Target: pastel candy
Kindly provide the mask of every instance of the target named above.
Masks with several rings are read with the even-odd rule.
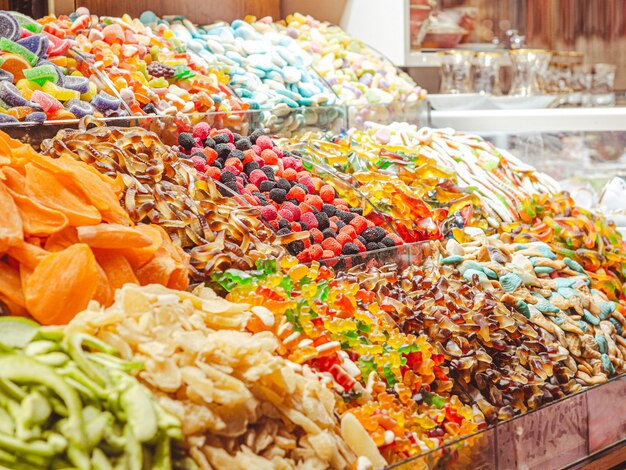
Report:
[[[0,36],[9,40],[14,41],[20,38],[21,34],[21,30],[20,25],[16,19],[9,13],[5,11],[0,11]]]
[[[62,103],[55,98],[48,94],[39,90],[35,90],[32,94],[30,100],[36,103],[47,113],[53,113],[58,110],[63,109]]]
[[[29,101],[24,98],[21,94],[18,88],[16,88],[13,84],[3,80],[0,84],[0,99],[9,105],[13,107],[22,106],[28,106]]]
[[[121,100],[117,98],[112,96],[105,92],[101,92],[91,100],[91,104],[97,109],[102,112],[115,110],[119,108],[121,104]]]
[[[66,88],[77,91],[82,94],[89,92],[89,81],[86,77],[74,76],[65,76],[63,82],[63,86]]]
[[[80,93],[76,91],[61,87],[49,81],[43,85],[42,90],[61,101],[67,101],[73,98],[80,98]]]
[[[47,54],[48,48],[50,43],[48,37],[44,34],[37,34],[22,39],[16,42],[19,44],[38,56],[38,57],[42,57]]]
[[[0,126],[4,125],[2,124],[6,124],[15,123],[19,121],[14,117],[7,114],[0,113]]]
[[[28,114],[24,119],[25,121],[32,122],[44,122],[46,119],[46,114],[43,112],[39,111],[35,111],[35,112]]]

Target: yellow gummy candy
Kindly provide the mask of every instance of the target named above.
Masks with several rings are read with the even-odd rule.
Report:
[[[43,91],[58,99],[60,101],[67,101],[73,98],[79,99],[81,94],[77,91],[64,88],[58,86],[51,82],[46,82],[42,88]]]
[[[32,91],[31,92],[35,90],[41,90],[41,86],[35,82],[24,78],[17,81],[16,86],[17,88],[23,91],[25,89],[29,89]]]
[[[85,101],[89,101],[96,95],[97,91],[97,87],[94,82],[90,82],[89,85],[89,91],[88,91],[80,96],[81,100]]]

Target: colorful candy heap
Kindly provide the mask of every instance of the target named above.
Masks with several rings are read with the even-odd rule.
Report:
[[[0,466],[16,470],[52,468],[136,468],[171,469],[174,459],[171,444],[182,438],[180,421],[155,401],[152,396],[130,373],[142,367],[140,363],[121,360],[114,348],[92,336],[81,333],[66,334],[43,329],[33,322],[21,318],[1,317],[0,322],[0,378],[2,386],[0,405],[0,426],[2,441],[0,452]]]
[[[336,180],[334,186],[322,180],[312,166],[306,166],[297,153],[285,152],[261,131],[255,131],[247,138],[226,130],[211,129],[202,122],[194,127],[192,133],[180,133],[179,138],[179,150],[183,158],[190,158],[197,170],[206,174],[226,187],[224,194],[241,194],[251,205],[259,207],[261,217],[275,229],[278,236],[283,237],[287,249],[302,262],[331,258],[344,254],[355,254],[390,247],[402,243],[401,239],[376,223],[381,224],[382,220],[353,188]]]
[[[218,67],[228,74],[230,86],[252,110],[261,110],[262,124],[272,130],[279,130],[284,133],[312,125],[324,126],[336,118],[339,111],[314,111],[313,108],[332,106],[337,103],[337,96],[326,87],[310,66],[311,57],[302,50],[292,38],[268,29],[261,35],[246,21],[236,20],[231,25],[222,22],[211,25],[196,27],[189,21],[178,17],[166,23],[162,22],[154,28],[165,36],[173,34],[192,51],[199,56],[207,69]],[[149,25],[158,20],[155,16],[145,12],[141,19]],[[307,111],[293,111],[302,107],[311,108]]]
[[[335,278],[333,272],[313,261],[310,267],[300,264],[293,258],[284,258],[279,267],[274,263],[261,263],[257,271],[244,272],[233,270],[213,274],[213,278],[228,292],[227,299],[253,305],[247,328],[254,333],[270,331],[279,338],[279,353],[295,363],[305,364],[321,373],[343,399],[344,404],[338,411],[352,413],[368,432],[388,462],[392,462],[436,447],[446,440],[466,434],[476,429],[471,407],[462,404],[458,398],[448,394],[453,385],[443,364],[444,357],[433,350],[426,336],[420,333],[402,333],[387,314],[388,307],[379,301],[369,286],[361,286],[349,278]],[[380,283],[393,282],[392,278],[380,278]]]
[[[245,205],[245,201],[237,201],[222,196],[211,180],[203,181],[192,165],[192,160],[180,159],[172,148],[166,146],[152,133],[140,128],[96,127],[90,130],[66,130],[59,133],[56,138],[44,142],[42,146],[46,154],[55,158],[82,160],[105,175],[116,180],[121,194],[120,199],[132,222],[143,222],[164,228],[176,245],[188,250],[191,260],[191,275],[194,280],[200,281],[213,271],[236,267],[242,269],[254,268],[255,259],[280,256],[283,251],[277,246],[272,246],[273,234],[258,219],[258,210]]]
[[[276,354],[280,342],[269,332],[253,334],[244,331],[247,318],[259,314],[265,319],[273,319],[271,312],[263,307],[257,306],[248,311],[248,305],[232,303],[216,296],[210,289],[200,288],[194,294],[153,286],[146,287],[126,286],[117,293],[116,302],[108,309],[93,308],[82,313],[68,326],[68,331],[75,335],[90,333],[118,349],[126,361],[145,362],[145,369],[138,372],[138,379],[155,394],[158,404],[181,420],[185,451],[198,466],[184,468],[277,468],[346,469],[357,459],[342,437],[345,431],[334,415],[336,398],[315,373]],[[365,445],[360,441],[355,448],[359,451]]]
[[[540,241],[550,244],[558,255],[568,257],[582,265],[591,279],[591,286],[602,291],[613,300],[624,300],[624,283],[626,279],[626,245],[621,235],[611,222],[586,210],[576,207],[573,200],[565,192],[555,195],[541,194],[526,202],[522,211],[522,222],[520,226],[515,225],[503,227],[503,231],[510,231],[516,242]]]
[[[173,288],[185,289],[188,284],[188,256],[172,242],[161,227],[142,225],[135,227],[118,201],[122,190],[121,181],[104,176],[89,166],[65,155],[56,160],[40,155],[31,148],[0,133],[0,254],[0,302],[14,315],[31,315],[41,324],[64,324],[94,299],[106,306],[113,301],[114,290],[129,282],[140,284],[160,283]]]

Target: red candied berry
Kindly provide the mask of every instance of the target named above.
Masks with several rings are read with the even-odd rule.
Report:
[[[256,154],[260,156],[262,152],[262,150],[258,145],[254,144],[253,146],[252,144],[252,149]]]
[[[326,239],[322,241],[322,247],[326,250],[330,250],[337,256],[341,254],[342,252],[342,246],[336,239],[332,238],[326,238]]]
[[[284,202],[282,208],[283,209],[289,210],[293,214],[294,220],[298,221],[301,217],[301,213],[299,207],[290,202]]]
[[[276,219],[277,217],[278,212],[277,212],[276,208],[270,205],[266,205],[261,207],[261,216],[264,218],[268,221],[272,221]]]
[[[197,156],[193,156],[190,160],[192,161],[196,170],[204,173],[206,170],[206,162],[203,157]]]
[[[310,194],[315,192],[315,186],[311,177],[310,176],[306,176],[300,177],[299,175],[298,182],[306,187]]]
[[[347,205],[337,205],[339,206],[335,206],[337,210],[346,211],[344,212],[349,212],[349,208],[350,209]]]
[[[244,158],[242,162],[245,166],[245,164],[256,160],[257,155],[256,154],[252,149],[248,149],[244,151]]]
[[[297,177],[297,173],[294,169],[290,168],[283,170],[283,172],[282,177],[290,181],[296,181]]]
[[[244,199],[246,199],[251,205],[255,206],[259,206],[260,204],[260,200],[255,196],[248,194],[243,194]]]
[[[302,214],[307,213],[313,212],[313,211],[312,207],[308,204],[304,202],[303,202],[299,204],[299,208],[300,208]]]
[[[263,150],[268,149],[272,149],[274,146],[272,141],[270,137],[265,135],[258,137],[256,141],[256,145],[260,147],[262,151]]]
[[[395,240],[394,241],[396,245],[400,245],[404,243],[403,239],[397,235],[393,233],[388,233],[387,236],[393,240]]]
[[[250,173],[249,178],[248,177],[250,183],[255,185],[255,186],[259,187],[262,182],[268,180],[267,176],[263,171],[259,169],[255,169]]]
[[[224,128],[225,129],[220,129],[218,132],[218,134],[227,134],[229,139],[229,143],[234,143],[234,135],[230,129]]]
[[[309,229],[316,228],[318,227],[318,223],[317,219],[313,213],[311,212],[307,212],[303,214],[301,214],[300,221],[306,224]]]
[[[206,168],[206,174],[211,178],[216,180],[220,180],[221,172],[218,168],[210,166]]]
[[[324,237],[323,233],[318,229],[316,228],[309,228],[310,233],[313,237],[315,243],[320,243],[323,241]]]
[[[271,149],[264,149],[261,153],[260,157],[264,160],[265,164],[272,165],[276,164],[278,161],[278,157],[276,153]]]
[[[327,203],[332,203],[335,197],[335,191],[333,187],[329,185],[325,185],[320,188],[319,193],[320,196],[323,201]]]
[[[368,220],[361,216],[356,215],[350,222],[349,225],[353,226],[355,229],[357,234],[361,234],[367,227],[367,221]]]
[[[236,148],[234,144],[230,142],[228,144],[227,142],[227,146],[232,150],[235,150]]]
[[[294,216],[292,212],[290,210],[286,209],[281,209],[278,211],[278,215],[282,218],[286,219],[289,222],[293,222],[294,218]]]
[[[359,251],[360,252],[364,252],[366,251],[366,247],[365,246],[360,240],[356,239],[355,239],[351,242],[353,243],[358,247]]]
[[[336,256],[332,250],[323,250],[322,255],[322,259],[328,259],[332,258]]]
[[[329,221],[329,229],[330,227],[333,231],[337,232],[338,230],[338,225],[337,227],[336,223],[331,221],[330,223]]]
[[[293,186],[289,191],[286,196],[287,199],[296,199],[299,203],[304,201],[305,195],[306,197],[306,192],[301,187],[297,186]]]
[[[250,193],[259,192],[259,191],[258,187],[252,184],[247,184],[244,189],[250,192]]]
[[[295,222],[291,222],[291,231],[294,232],[298,232],[302,231],[302,229],[299,223],[294,221]]]
[[[303,163],[301,159],[296,159],[296,163],[295,164],[294,169],[298,172],[302,171],[304,168]]]
[[[309,250],[303,250],[303,251],[297,254],[296,257],[300,263],[307,263],[311,261],[310,253]]]
[[[367,220],[367,227],[370,228],[375,227],[376,225],[373,221],[365,219]]]
[[[346,225],[340,229],[340,233],[344,233],[348,235],[351,239],[357,238],[357,234],[354,227],[351,225]]]
[[[340,198],[335,198],[332,203],[333,205],[337,206],[341,205],[342,206],[348,206],[348,203],[344,200]]]
[[[277,232],[280,228],[279,223],[278,224],[278,219],[274,219],[276,220],[269,221],[269,223]]]
[[[240,171],[235,167],[231,165],[225,165],[223,169],[223,171],[226,171],[231,172],[236,175],[240,175]]]
[[[322,199],[319,196],[315,195],[307,195],[305,198],[304,202],[317,209],[318,211],[321,210],[324,203]]]
[[[313,245],[308,249],[310,256],[311,260],[317,260],[321,257],[322,257],[323,252],[323,248],[319,245]]]
[[[342,247],[347,243],[352,241],[352,239],[349,235],[344,232],[345,233],[339,233],[336,238],[336,240],[340,243]]]
[[[309,238],[308,237],[301,240],[305,248],[306,249],[310,247],[311,246],[311,242]]]
[[[244,188],[243,184],[240,180],[236,181],[237,188],[239,192],[242,192]]]
[[[225,160],[225,166],[229,166],[229,165],[234,167],[238,170],[236,174],[238,175],[243,170],[243,166],[242,161],[235,157],[232,157]]]
[[[195,138],[199,139],[204,140],[209,136],[210,128],[209,124],[205,122],[200,122],[193,127],[193,131],[192,134]]]
[[[292,168],[295,169],[296,165],[296,161],[297,159],[293,157],[285,157],[282,159],[285,170],[286,169],[288,168]]]
[[[209,147],[207,147],[202,150],[202,152],[205,156],[207,161],[207,164],[211,164],[216,160],[217,156],[217,152],[213,149]]]
[[[283,150],[280,148],[276,146],[275,145],[272,149],[276,154],[278,157],[282,159],[283,157]]]

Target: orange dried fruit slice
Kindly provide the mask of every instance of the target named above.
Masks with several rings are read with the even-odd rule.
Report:
[[[84,196],[66,185],[52,173],[31,163],[25,164],[26,178],[26,193],[30,196],[36,198],[39,202],[48,207],[60,211],[66,215],[70,224],[75,226],[90,225],[95,225],[101,223],[101,216],[98,210],[86,200]]]
[[[138,248],[132,249],[123,247],[120,253],[123,254],[134,269],[138,269],[150,261],[154,256],[156,252],[162,244],[162,234],[164,231],[160,226],[139,224],[134,228],[151,239],[151,243],[149,246],[142,248]]]
[[[45,325],[58,324],[65,324],[86,307],[95,294],[100,278],[95,258],[89,246],[80,242],[60,252],[48,254],[39,264],[28,278],[24,287],[26,306],[31,315],[39,322]]]
[[[51,235],[46,241],[44,245],[44,248],[46,251],[55,252],[61,251],[69,247],[74,244],[78,243],[78,237],[77,232],[75,227],[68,226],[64,229]]]
[[[24,233],[28,235],[45,236],[59,231],[66,227],[69,223],[68,219],[62,212],[48,208],[42,205],[35,200],[8,188],[8,191],[16,205],[22,221]]]
[[[166,286],[172,273],[176,268],[174,261],[167,255],[167,251],[162,247],[158,249],[154,258],[135,272],[141,285],[153,284],[154,283]]]
[[[150,238],[134,228],[118,224],[101,224],[96,225],[76,227],[79,241],[85,243],[94,248],[117,249],[121,247],[136,248],[144,248],[149,246],[153,243]]]
[[[0,262],[0,302],[4,303],[10,311],[10,313],[16,315],[25,313],[25,303],[24,292],[23,294],[19,271],[13,267],[3,262]]]
[[[3,181],[7,188],[12,190],[23,194],[25,186],[25,179],[24,175],[14,168],[9,166],[6,166],[2,168]]]
[[[93,251],[99,264],[105,272],[112,290],[118,289],[127,283],[140,284],[129,261],[122,255],[111,250],[106,250],[94,249]]]
[[[30,269],[35,269],[39,263],[48,253],[46,250],[34,244],[23,241],[18,244],[10,247],[7,253],[10,257],[18,261],[20,264],[25,266]]]
[[[96,300],[99,304],[104,306],[108,306],[112,304],[114,299],[114,290],[111,285],[107,275],[103,268],[96,261],[96,267],[98,274],[99,279],[96,290],[94,294],[93,300]]]
[[[11,246],[15,245],[23,240],[23,226],[19,211],[5,184],[0,183],[0,253],[4,252]]]

